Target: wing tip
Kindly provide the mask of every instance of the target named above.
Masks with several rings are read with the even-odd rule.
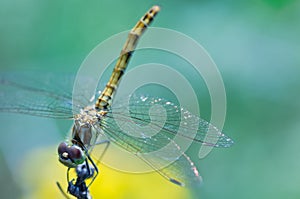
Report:
[[[179,186],[183,186],[181,187],[185,186],[185,184],[175,179],[171,178],[170,177],[169,181]]]

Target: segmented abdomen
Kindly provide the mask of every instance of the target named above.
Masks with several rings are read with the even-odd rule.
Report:
[[[135,49],[139,39],[153,19],[159,11],[160,10],[159,6],[153,6],[137,23],[134,27],[130,32],[121,52],[118,60],[115,66],[112,74],[105,88],[99,97],[95,105],[95,109],[106,110],[111,104],[111,102],[114,94],[116,90],[121,78],[125,71],[131,56]]]

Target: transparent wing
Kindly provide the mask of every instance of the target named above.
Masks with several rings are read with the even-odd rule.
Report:
[[[228,147],[232,145],[233,141],[222,133],[211,124],[192,114],[186,110],[170,102],[159,98],[140,96],[132,96],[129,101],[127,99],[123,101],[114,102],[111,110],[101,122],[104,133],[114,142],[121,147],[137,155],[153,168],[159,172],[162,176],[177,184],[198,184],[201,180],[197,169],[189,157],[184,152],[192,141],[214,147]],[[215,140],[215,142],[209,142],[209,140]]]
[[[46,74],[42,73],[33,72],[29,73],[4,73],[0,74],[0,112],[10,112],[21,113],[44,117],[65,119],[69,119],[73,117],[73,112],[72,107],[74,102],[77,105],[73,106],[79,110],[73,110],[78,112],[81,107],[81,104],[86,104],[88,100],[82,97],[72,101],[72,89],[74,78],[74,76],[67,74],[56,74],[48,73]]]
[[[208,122],[196,116],[180,106],[161,98],[155,97],[133,95],[129,99],[122,99],[122,101],[117,101],[113,103],[112,110],[107,116],[116,120],[117,124],[130,135],[134,135],[138,137],[151,137],[152,141],[157,136],[163,135],[169,138],[173,138],[178,135],[184,139],[188,139],[208,146],[217,147],[229,147],[233,144],[233,140],[220,131],[214,126]],[[216,142],[210,142],[211,140]]]

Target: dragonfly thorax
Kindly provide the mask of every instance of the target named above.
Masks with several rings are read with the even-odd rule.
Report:
[[[83,125],[84,124],[90,124],[90,125],[94,124],[99,121],[101,117],[101,113],[92,106],[86,106],[85,108],[81,109],[80,114],[75,115],[74,117],[75,121],[79,121],[77,122]]]
[[[63,142],[58,146],[59,161],[68,167],[74,168],[81,164],[85,161],[86,157],[85,152],[89,150],[90,146],[92,146],[95,140],[95,131],[94,127],[99,121],[101,117],[101,112],[99,115],[99,111],[95,110],[92,106],[88,106],[80,111],[80,114],[75,115],[74,118],[75,119],[74,124],[71,130],[71,136],[70,143]]]

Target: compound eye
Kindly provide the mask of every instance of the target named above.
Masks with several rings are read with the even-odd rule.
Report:
[[[68,151],[68,147],[67,143],[63,142],[59,144],[58,149],[58,154],[61,155],[66,152]]]
[[[75,145],[71,145],[71,146],[64,142],[62,142],[58,147],[59,161],[68,167],[73,168],[74,168],[85,161],[86,158],[84,153],[80,147]]]
[[[83,157],[82,149],[80,147],[76,146],[71,146],[68,151],[69,157],[70,158],[76,161],[77,160],[81,160]]]

